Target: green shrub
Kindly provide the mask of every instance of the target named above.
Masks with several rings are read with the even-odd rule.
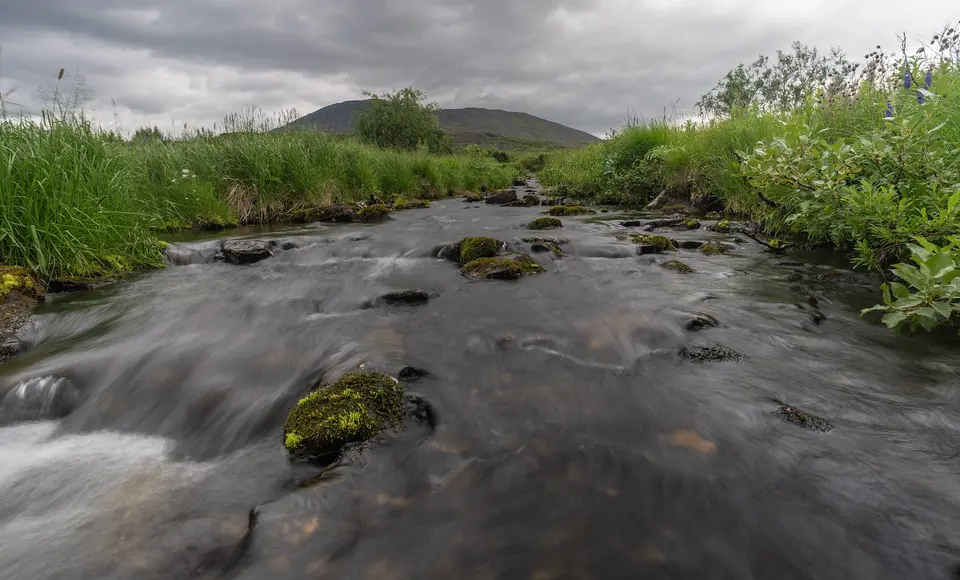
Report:
[[[449,140],[439,123],[437,115],[440,109],[436,103],[425,103],[426,94],[421,90],[409,87],[381,95],[364,92],[366,96],[373,97],[369,107],[356,112],[354,117],[356,133],[363,142],[380,147],[413,150],[426,146],[432,152],[450,151]]]

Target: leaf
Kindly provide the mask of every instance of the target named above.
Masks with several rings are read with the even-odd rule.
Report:
[[[921,236],[915,236],[914,239],[919,245],[930,252],[937,252],[938,247]],[[921,209],[921,214],[925,216],[925,208]]]
[[[947,320],[951,317],[953,310],[950,304],[942,302],[933,302],[930,307],[935,310],[943,319]]]
[[[896,298],[901,299],[909,297],[910,293],[908,288],[902,284],[895,282],[890,283],[890,288],[893,294]]]
[[[894,302],[892,306],[894,308],[901,309],[914,308],[923,304],[923,300],[916,296],[909,296],[909,297],[900,299]]]
[[[884,304],[888,306],[892,304],[892,300],[891,296],[890,287],[885,283],[881,285],[881,289],[883,294],[883,298]],[[909,291],[908,294],[909,296]]]
[[[931,307],[923,307],[916,310],[913,314],[920,317],[932,320],[936,320],[937,311]]]
[[[948,200],[948,214],[953,214],[955,209],[960,201],[960,190],[956,191]]]
[[[889,313],[882,317],[882,322],[889,328],[895,328],[904,322],[907,318],[906,313],[897,311]]]
[[[872,307],[861,310],[860,316],[862,316],[868,313],[875,312],[884,312],[889,311],[889,307],[881,305],[877,305]]]
[[[938,254],[925,261],[925,265],[929,269],[931,277],[935,279],[943,277],[956,269],[956,266],[951,255],[945,253],[943,254]]]
[[[923,287],[926,285],[927,281],[922,275],[917,268],[904,264],[897,264],[893,266],[892,271],[899,277],[905,281],[911,286],[918,289]]]

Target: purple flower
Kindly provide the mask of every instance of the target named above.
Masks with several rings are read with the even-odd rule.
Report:
[[[905,89],[907,89],[911,88],[912,84],[912,78],[911,74],[908,70],[904,76],[904,78],[903,85]]]
[[[887,107],[885,115],[885,118],[889,120],[893,119],[894,115],[894,110],[892,105],[890,101],[887,102]]]
[[[922,105],[925,103],[925,98],[922,92],[918,90],[916,94],[916,97],[919,104]]]
[[[932,70],[931,70],[926,73],[926,74],[924,83],[927,90],[931,89],[932,84],[933,76]]]

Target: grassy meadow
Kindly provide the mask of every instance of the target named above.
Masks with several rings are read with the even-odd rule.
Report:
[[[0,264],[24,266],[42,278],[58,276],[108,276],[162,265],[162,244],[156,239],[159,232],[193,228],[202,229],[288,220],[298,209],[366,199],[372,194],[388,199],[402,194],[414,197],[439,197],[451,190],[505,187],[517,174],[517,169],[477,152],[443,156],[376,148],[351,139],[312,132],[237,131],[219,135],[203,132],[177,140],[147,131],[130,140],[98,130],[80,115],[50,115],[38,120],[21,119],[0,121]]]

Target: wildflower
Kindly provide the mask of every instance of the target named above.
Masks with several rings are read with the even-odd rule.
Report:
[[[183,169],[182,170],[182,174],[185,175],[189,175],[190,171],[189,169],[185,168]]]
[[[919,104],[922,105],[925,103],[925,98],[922,92],[918,90],[916,93],[916,97]]]
[[[931,88],[932,84],[933,77],[932,70],[929,70],[926,74],[925,76],[924,83],[926,89],[928,90]]]
[[[911,72],[907,71],[904,76],[904,78],[903,85],[905,89],[907,89],[911,88],[912,84],[912,77]]]
[[[892,120],[894,116],[894,110],[891,102],[889,100],[887,103],[887,107],[885,117],[888,120]]]

